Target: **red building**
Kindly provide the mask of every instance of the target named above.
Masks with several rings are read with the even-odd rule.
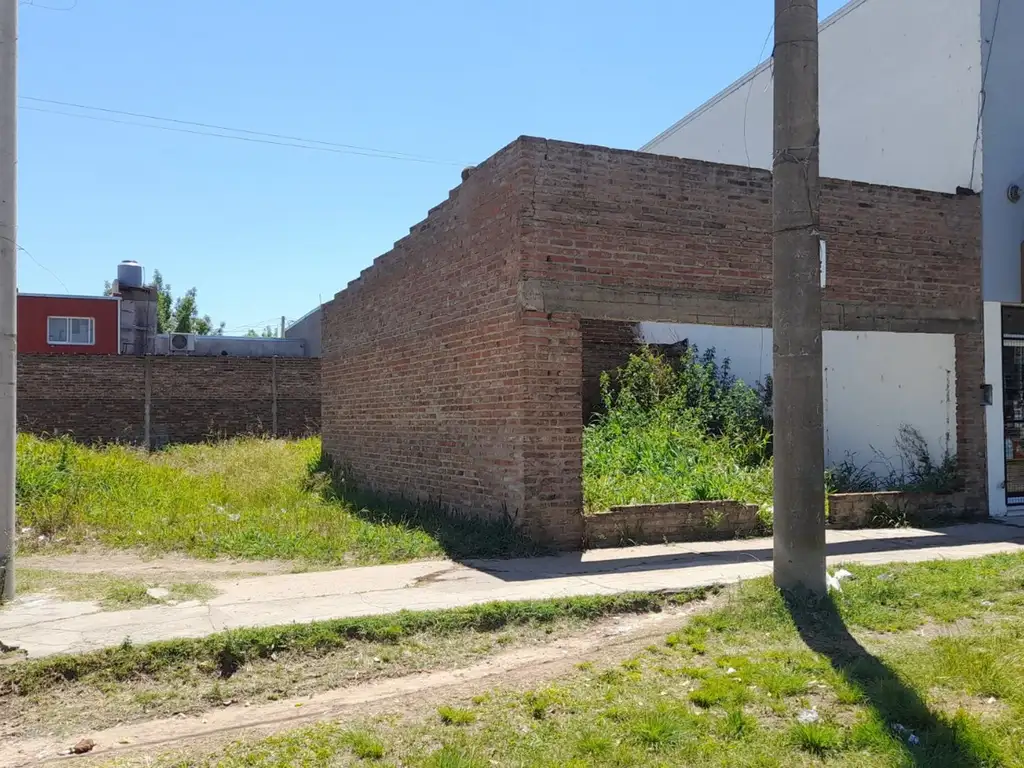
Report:
[[[25,294],[19,293],[17,308],[17,345],[19,354],[98,354],[113,355],[119,353],[119,298],[115,296],[80,296]]]

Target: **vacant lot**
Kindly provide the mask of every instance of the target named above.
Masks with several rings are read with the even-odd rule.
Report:
[[[478,768],[493,766],[757,766],[761,768],[800,766],[1020,768],[1024,761],[1024,556],[996,556],[973,561],[928,563],[880,568],[857,568],[836,600],[813,607],[800,603],[786,604],[766,581],[746,583],[720,607],[697,616],[661,642],[612,666],[581,664],[577,672],[530,690],[505,690],[437,702],[429,713],[409,713],[345,722],[325,722],[264,739],[238,742],[211,756],[191,752],[165,755],[156,762],[183,766],[256,767],[370,765]]]
[[[496,556],[528,553],[531,549],[508,525],[472,523],[446,517],[437,509],[420,505],[386,503],[347,492],[320,464],[320,440],[285,441],[250,438],[200,445],[178,446],[150,454],[124,445],[91,449],[63,439],[50,440],[21,435],[18,442],[18,516],[22,551],[52,551],[89,545],[154,553],[177,551],[200,557],[223,556],[244,559],[278,559],[328,565],[364,565],[452,555]]]

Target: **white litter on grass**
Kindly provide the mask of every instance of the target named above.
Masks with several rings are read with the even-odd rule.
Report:
[[[170,592],[168,589],[160,587],[151,587],[146,590],[147,595],[154,600],[163,600],[170,596]]]
[[[832,574],[826,572],[827,589],[830,591],[842,592],[841,582],[847,579],[851,579],[855,578],[852,573],[845,569],[841,569]]]
[[[797,716],[797,721],[802,724],[811,724],[819,721],[820,717],[816,709],[806,709],[800,711]]]

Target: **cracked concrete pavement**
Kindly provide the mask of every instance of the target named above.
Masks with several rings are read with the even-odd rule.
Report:
[[[732,582],[771,574],[772,539],[749,539],[723,542],[670,544],[568,553],[547,557],[505,560],[432,561],[307,573],[243,578],[214,582],[219,594],[207,603],[189,602],[110,612],[91,602],[64,602],[26,595],[0,610],[0,644],[21,649],[33,657],[113,647],[128,639],[137,644],[167,639],[200,637],[227,629],[276,625],[415,610],[452,608],[500,600],[523,600],[640,591],[677,590]],[[1024,526],[1003,523],[986,523],[931,530],[908,529],[828,532],[829,562],[877,564],[938,559],[959,559],[1003,552],[1024,552]]]

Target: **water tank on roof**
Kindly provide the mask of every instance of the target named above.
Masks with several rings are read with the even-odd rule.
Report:
[[[144,272],[142,265],[132,260],[125,260],[120,263],[117,268],[117,279],[118,283],[121,287],[132,288],[143,288]]]

